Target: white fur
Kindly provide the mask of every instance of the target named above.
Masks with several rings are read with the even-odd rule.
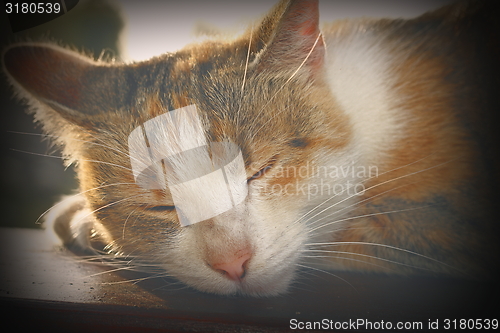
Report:
[[[273,206],[255,194],[258,190],[258,185],[250,186],[250,194],[245,201],[231,210],[217,216],[210,220],[213,226],[208,226],[204,224],[197,224],[184,228],[176,240],[176,246],[164,251],[163,256],[166,270],[182,281],[203,291],[222,294],[244,293],[255,296],[264,295],[274,295],[285,292],[294,276],[293,272],[304,244],[307,233],[302,224],[297,224],[288,230],[288,226],[298,215],[297,209],[291,209],[288,205]],[[209,267],[211,256],[223,260],[235,252],[249,248],[253,256],[247,266],[245,278],[240,282],[231,281]],[[276,219],[277,214],[281,219]]]
[[[332,92],[343,111],[348,115],[354,132],[352,137],[356,148],[365,158],[365,163],[380,159],[381,153],[393,148],[403,132],[404,120],[400,114],[405,114],[396,108],[400,101],[394,87],[394,76],[391,72],[394,68],[393,57],[384,45],[384,37],[370,32],[361,24],[351,22],[346,24],[340,33],[328,33],[328,27],[324,35],[327,48],[326,65],[328,80]]]
[[[62,200],[52,207],[45,217],[45,226],[50,235],[53,231],[62,243],[67,246],[76,246],[77,248],[86,250],[91,249],[89,236],[91,231],[94,226],[94,218],[90,211],[85,208],[86,204],[85,198],[81,195],[75,195],[73,196],[65,196]]]

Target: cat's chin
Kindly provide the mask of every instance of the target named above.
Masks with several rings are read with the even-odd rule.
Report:
[[[270,274],[253,274],[250,272],[240,281],[232,281],[222,278],[216,277],[212,279],[197,279],[192,277],[186,278],[179,277],[179,280],[192,287],[202,292],[226,296],[237,296],[235,295],[254,297],[269,297],[282,295],[288,292],[290,286],[293,280],[294,272],[292,269],[285,269],[279,272],[274,272]]]

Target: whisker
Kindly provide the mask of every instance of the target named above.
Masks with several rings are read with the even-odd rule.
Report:
[[[436,154],[437,153],[430,153],[430,154],[414,161],[404,165],[385,171],[381,173],[376,176],[370,177],[371,178],[380,176],[388,173],[393,172],[400,169],[405,168],[420,162]],[[456,160],[456,158],[449,161],[450,162],[454,160]]]
[[[396,210],[373,213],[349,217],[338,220],[333,221],[316,227],[307,231],[310,233],[327,226],[345,221],[352,220],[360,218],[369,217],[373,216],[390,214],[409,211],[425,208],[427,208],[432,206],[434,205],[425,205],[427,206],[422,206]],[[323,218],[325,218],[330,216],[326,216]]]
[[[241,89],[241,97],[238,108],[235,118],[236,123],[234,127],[239,128],[240,118],[241,106],[242,108],[244,97],[245,97],[244,92],[246,81],[248,69],[249,60],[251,51],[251,47],[253,34],[253,26],[252,24],[250,31],[250,35],[245,64],[244,74],[243,77]]]
[[[295,279],[294,284],[293,286],[294,290],[299,290],[304,291],[308,293],[312,293],[315,292],[312,286],[314,279],[320,279],[326,282],[328,282],[328,278],[327,278],[318,272],[311,270],[301,269],[297,271],[297,279]],[[300,285],[301,287],[297,286]]]
[[[147,167],[148,165],[141,160],[136,158],[133,156],[121,150],[106,144],[102,144],[86,140],[79,139],[73,138],[64,138],[67,140],[77,141],[86,143],[91,145],[95,145],[112,150],[124,155],[126,157],[131,158],[141,163]],[[61,138],[61,136],[45,134],[34,133],[22,132],[12,131],[8,131],[11,133],[26,135],[38,136],[52,138],[57,138],[55,139]],[[36,155],[51,157],[55,157],[56,156],[35,153],[19,150],[12,148],[13,150],[25,153],[30,153]],[[101,142],[103,140],[96,139]],[[58,157],[61,158],[63,157]]]
[[[381,182],[377,184],[371,186],[364,191],[366,192],[382,185],[390,183],[419,173],[427,171],[446,164],[451,162],[457,159],[458,158],[455,158],[428,168],[413,172]],[[312,218],[316,217],[317,216],[323,212],[328,209],[330,209],[342,203],[356,195],[357,194],[353,194],[353,195],[347,197],[343,199],[331,206],[327,208],[319,213],[315,214]],[[324,201],[321,205],[325,203],[333,198],[337,196],[338,195],[335,195]],[[364,181],[366,181],[374,177],[371,177]],[[345,191],[345,190],[341,192],[341,193]]]
[[[97,163],[114,166],[115,167],[124,169],[132,172],[132,169],[124,166],[113,163],[102,161],[97,160],[79,159],[79,161],[81,161]],[[11,150],[29,154],[39,156],[55,158],[60,159],[64,159],[62,158],[64,157],[45,154],[38,153],[25,151],[17,149],[11,148]]]
[[[119,168],[132,172],[133,172],[132,169],[118,164],[107,162],[103,161],[95,160],[79,159],[79,161],[82,161],[96,163],[113,166]]]
[[[130,271],[139,273],[152,274],[153,276],[164,275],[165,273],[164,269],[159,268],[157,264],[152,263],[148,261],[137,261],[138,257],[132,259],[128,259],[128,255],[123,257],[118,255],[112,256],[108,254],[102,254],[104,255],[89,257],[84,260],[78,260],[77,262],[102,266],[105,266],[106,268],[113,267],[118,267],[113,269],[109,269],[105,271],[93,274],[87,277],[91,277],[111,273],[123,271]],[[122,259],[127,259],[125,261]]]
[[[90,131],[83,129],[84,132],[89,136],[98,142],[101,142],[104,146],[113,150],[116,148],[111,147],[105,143],[102,139],[94,135]],[[128,157],[133,157],[128,154],[123,152],[119,150],[115,150],[117,151],[123,154]],[[147,166],[144,162],[136,159],[138,161],[146,166]]]
[[[426,270],[431,271],[428,269],[408,264],[406,264],[388,259],[370,255],[352,252],[343,251],[329,250],[321,250],[309,249],[302,252],[315,252],[324,253],[343,254],[352,255],[374,259],[387,262],[398,265],[405,266],[417,269]],[[335,256],[335,258],[350,260],[361,262],[366,264],[370,264],[374,265],[378,267],[386,268],[386,267],[365,261],[361,260],[357,260],[353,258],[339,257]],[[303,256],[306,257],[315,258],[315,256]],[[326,258],[330,258],[330,256],[326,256]]]
[[[175,291],[186,290],[191,290],[191,288],[189,286],[185,285],[179,281],[177,282],[169,282],[168,285],[169,289],[166,289],[171,292]],[[165,290],[166,286],[162,286],[160,287],[158,287],[151,290],[153,291],[161,290]],[[170,286],[175,286],[175,285],[179,285],[179,287],[174,289]],[[166,275],[162,277],[170,277],[172,276]]]
[[[148,276],[146,277],[139,278],[133,279],[127,279],[122,281],[108,282],[103,282],[102,285],[116,285],[120,284],[129,283],[136,284],[146,280],[152,279],[157,277],[155,276]]]
[[[382,192],[378,194],[374,195],[355,203],[340,209],[330,214],[319,219],[314,221],[311,225],[317,224],[324,219],[328,217],[330,217],[337,214],[346,209],[353,207],[354,208],[346,212],[346,214],[353,211],[355,209],[360,205],[364,203],[372,200],[377,197],[398,189],[408,185],[410,184],[404,184],[388,190]],[[304,221],[302,222],[306,223],[311,220],[311,219],[336,206],[336,204],[334,204],[324,209],[320,212]]]
[[[163,270],[159,270],[159,272],[154,274],[151,274],[147,276],[142,278],[142,280],[138,279],[134,279],[137,280],[139,281],[135,281],[134,284],[141,282],[145,280],[155,279],[159,279],[172,278],[172,276],[165,271]],[[181,282],[177,282],[175,283],[182,284]]]
[[[412,162],[386,171],[379,174],[375,176],[371,176],[361,182],[360,184],[362,184],[374,178],[378,178],[382,175],[398,170],[412,165],[417,163],[433,155],[435,153],[432,153],[420,159],[416,160]],[[338,194],[337,194],[329,198],[328,198],[314,207],[304,214],[296,221],[294,223],[301,220],[303,218],[321,206],[334,198],[338,195],[339,195],[346,191],[346,189],[345,189]]]
[[[257,114],[258,117],[262,112],[271,102],[285,86],[287,84],[291,81],[305,64],[311,55],[319,41],[322,35],[319,33],[313,45],[308,53],[302,62],[290,77],[285,82],[269,99],[266,103]],[[285,110],[279,110],[273,114],[270,119],[269,119],[256,130],[253,133],[252,138],[254,138],[259,131],[273,119],[280,113],[284,111]]]
[[[54,158],[63,160],[62,159],[64,158],[61,156],[57,156],[46,154],[31,152],[18,149],[12,148],[10,148],[10,150],[23,153],[38,156]]]
[[[309,246],[320,246],[324,245],[327,246],[344,245],[348,244],[353,245],[363,245],[381,247],[395,250],[403,252],[417,256],[446,266],[457,271],[459,271],[458,269],[446,263],[425,255],[406,249],[384,244],[367,242],[357,241],[337,241],[333,242],[313,243],[306,244]]]
[[[132,210],[127,217],[123,225],[122,232],[122,240],[126,239],[125,238],[125,231],[126,225],[128,221],[132,214],[136,212],[137,208],[136,208]]]
[[[82,217],[77,221],[75,222],[76,224],[78,223],[87,217],[101,210],[109,207],[127,200],[129,200],[142,195],[143,194],[138,194],[136,195],[130,196],[113,202],[100,207],[90,212]]]
[[[77,196],[80,196],[88,192],[95,190],[100,189],[111,186],[126,185],[135,185],[135,183],[113,183],[115,184],[111,184],[103,185],[86,190],[73,195],[69,196],[55,204],[51,207],[42,213],[35,222],[35,224],[40,224],[40,222],[39,222],[45,215],[58,206],[73,198]]]
[[[102,272],[100,272],[86,276],[82,277],[85,279],[85,278],[89,278],[106,274],[109,274],[115,272],[127,270],[131,270],[134,268],[129,266],[125,266],[119,268],[107,270]]]
[[[253,24],[250,30],[250,35],[249,42],[246,59],[245,65],[245,69],[243,78],[241,90],[242,96],[243,96],[244,89],[245,87],[246,79],[248,68],[249,59],[251,50],[251,46],[253,33]],[[241,106],[241,103],[240,104]]]
[[[311,270],[317,271],[322,273],[327,274],[339,279],[344,282],[351,286],[357,293],[358,291],[351,283],[344,279],[332,273],[318,268],[312,267],[297,263],[296,266]]]
[[[331,263],[332,258],[333,259],[338,259],[353,262],[358,262],[363,264],[364,265],[368,265],[384,269],[386,270],[395,271],[395,270],[375,263],[364,260],[357,259],[339,256],[338,255],[336,256],[332,255],[328,256],[325,255],[321,256],[317,255],[319,256],[304,256],[304,258],[319,259],[323,259],[324,262]]]

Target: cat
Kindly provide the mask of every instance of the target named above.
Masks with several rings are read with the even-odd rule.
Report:
[[[27,101],[35,119],[62,149],[67,164],[76,164],[80,192],[57,203],[46,216],[46,224],[53,228],[65,246],[77,252],[128,260],[132,266],[150,262],[187,285],[204,292],[227,295],[270,296],[286,293],[302,270],[344,270],[398,274],[431,274],[478,278],[488,277],[496,270],[497,230],[495,219],[497,162],[494,147],[494,112],[498,107],[498,38],[497,7],[493,2],[459,2],[413,19],[362,19],[337,21],[319,28],[318,1],[282,1],[242,36],[233,40],[211,40],[142,62],[127,64],[93,59],[51,43],[24,42],[9,46],[3,53],[3,68],[19,97]],[[181,178],[162,186],[156,178],[184,172],[201,176],[230,164],[209,164],[216,159],[241,162],[243,181],[208,182],[183,201],[176,197],[175,186],[183,184]],[[131,147],[145,140],[144,151],[159,155],[158,143],[165,148],[200,139],[196,146],[209,158],[203,162],[169,153],[152,160],[159,169],[146,170],[146,184],[140,181],[134,160],[149,166]],[[217,192],[225,184],[239,186],[243,194],[230,208],[207,213],[224,200]],[[162,126],[167,114],[181,124]],[[182,207],[190,207],[200,215],[194,218]],[[169,137],[177,132],[180,142]],[[140,139],[131,139],[135,130]]]

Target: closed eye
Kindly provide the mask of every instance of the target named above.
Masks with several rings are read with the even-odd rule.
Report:
[[[247,183],[248,183],[253,180],[261,178],[266,172],[267,171],[272,168],[272,165],[270,165],[263,168],[257,172],[249,178],[247,179]]]
[[[247,179],[247,183],[260,178],[273,167],[276,161],[277,157],[276,155],[275,157],[274,157],[268,161],[268,163],[257,172]]]
[[[145,207],[144,206],[145,210],[159,212],[167,212],[174,211],[176,207],[175,206],[165,205],[160,205],[158,206],[149,206]]]

